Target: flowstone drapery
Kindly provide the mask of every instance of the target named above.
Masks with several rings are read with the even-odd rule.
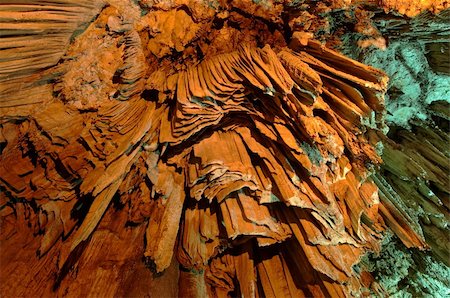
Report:
[[[428,248],[420,226],[395,199],[384,177],[377,173],[384,160],[378,150],[381,141],[387,143],[384,100],[388,77],[381,71],[353,60],[320,43],[319,39],[331,39],[332,33],[313,35],[328,25],[320,14],[340,7],[351,12],[358,4],[314,3],[233,1],[229,3],[188,1],[88,2],[81,4],[66,0],[47,4],[2,4],[6,35],[1,41],[3,56],[1,118],[1,195],[2,283],[1,292],[6,296],[51,295],[142,296],[147,291],[168,296],[285,296],[345,296],[383,292],[369,272],[353,268],[367,252],[378,252],[386,229],[392,230],[407,247]],[[408,159],[388,146],[383,158]],[[443,194],[447,191],[441,176],[436,178]],[[398,175],[389,164],[382,166],[393,175]],[[384,3],[386,9],[397,7]],[[178,280],[178,290],[171,282]]]

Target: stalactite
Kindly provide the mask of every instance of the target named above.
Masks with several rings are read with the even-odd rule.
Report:
[[[9,59],[1,75],[0,131],[1,245],[5,252],[1,257],[1,295],[140,296],[147,291],[183,297],[266,296],[324,296],[341,297],[382,291],[368,272],[357,272],[353,268],[367,252],[379,252],[385,230],[391,229],[407,247],[426,249],[430,245],[438,256],[444,257],[443,241],[449,204],[440,197],[448,196],[445,134],[416,125],[417,135],[399,130],[393,142],[386,135],[384,98],[389,78],[381,71],[349,58],[323,45],[313,33],[326,25],[321,17],[309,29],[300,24],[306,12],[317,13],[340,7],[349,10],[361,4],[343,5],[339,1],[320,4],[269,1],[260,5],[252,2],[140,1],[127,3],[74,3],[68,1],[48,2],[38,11],[35,4],[0,5],[6,17],[10,36],[1,41],[1,54]],[[7,21],[22,18],[35,20],[27,32]],[[420,205],[424,230],[407,211]],[[70,34],[98,12],[88,27],[78,35]],[[47,34],[57,20],[63,23],[57,36]],[[37,50],[41,38],[56,46]],[[377,152],[376,143],[384,142],[383,155]],[[418,146],[421,135],[428,140],[425,146]],[[32,68],[27,59],[41,59]],[[400,9],[390,2],[380,7]],[[21,9],[37,10],[16,15]],[[18,56],[12,55],[11,47],[17,48]],[[414,204],[404,198],[414,195]],[[29,42],[22,46],[18,36]]]

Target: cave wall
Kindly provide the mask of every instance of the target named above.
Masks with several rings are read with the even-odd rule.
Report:
[[[36,295],[87,296],[165,296],[218,295],[261,295],[280,292],[293,295],[390,295],[447,294],[449,269],[445,263],[448,250],[448,112],[447,31],[446,15],[442,2],[412,2],[406,9],[398,2],[344,2],[263,1],[199,2],[194,1],[82,2],[61,1],[42,18],[18,3],[3,5],[6,28],[2,39],[1,104],[2,151],[1,210],[2,249],[0,274],[2,281],[1,293],[7,297]],[[270,197],[265,189],[262,203],[255,204],[249,199],[255,194],[243,191],[221,196],[229,205],[201,204],[192,200],[208,187],[203,178],[191,179],[197,193],[183,185],[182,164],[191,162],[199,168],[199,160],[230,156],[237,151],[249,153],[244,169],[227,159],[227,166],[245,174],[255,163],[255,151],[262,156],[258,168],[274,166],[276,170],[264,170],[268,181],[278,172],[290,170],[294,152],[302,152],[301,165],[311,164],[307,174],[289,177],[297,187],[300,179],[318,188],[300,201],[288,195],[295,188],[287,178]],[[213,65],[224,58],[237,61],[238,74],[232,77],[235,98],[250,98],[259,114],[262,120],[252,132],[226,124],[203,135],[207,113],[191,124],[188,115],[205,112],[204,108],[221,106],[205,92],[205,80],[185,88],[195,96],[176,105],[186,122],[174,130],[159,120],[175,115],[160,108],[174,105],[177,76],[187,69],[212,69],[224,77]],[[198,242],[190,242],[199,225],[219,214],[228,214],[216,236],[212,230]],[[280,100],[292,88],[290,76],[301,86],[295,93],[306,102],[291,102],[287,112],[278,113],[283,101],[267,105],[262,99]],[[322,200],[337,197],[339,206],[323,207],[315,215],[302,210],[308,198],[316,198],[316,193],[323,193]],[[360,108],[338,101],[346,97],[331,85],[351,91]],[[390,78],[388,85],[385,74],[329,50],[334,47],[356,60],[383,69]],[[326,126],[339,116],[351,121],[339,128]],[[308,138],[300,139],[294,124],[304,124]],[[339,135],[347,138],[345,151],[335,147]],[[245,126],[249,120],[237,113],[236,127]],[[159,138],[145,132],[164,125]],[[47,48],[35,48],[44,38],[49,38]],[[301,107],[306,118],[292,117]],[[239,183],[248,187],[253,182],[243,177]],[[305,276],[291,264],[308,269]],[[386,110],[381,96],[387,87]],[[31,1],[28,8],[38,10],[39,4]],[[430,245],[431,253],[420,252],[416,247],[423,249]],[[223,155],[207,149],[219,146]],[[346,222],[337,225],[340,211]],[[295,209],[280,207],[280,200]],[[361,218],[351,211],[362,209]],[[288,163],[277,160],[287,154]],[[19,43],[32,36],[32,43]],[[242,106],[231,108],[242,114]],[[362,258],[359,267],[350,268]],[[253,290],[242,287],[252,283]],[[259,129],[263,136],[254,137]]]

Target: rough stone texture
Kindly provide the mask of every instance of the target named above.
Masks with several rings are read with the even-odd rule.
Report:
[[[1,296],[128,296],[161,295],[186,297],[195,296],[356,296],[384,292],[367,269],[352,269],[367,252],[379,251],[384,232],[390,228],[407,248],[431,248],[440,257],[444,256],[448,186],[445,162],[449,154],[442,149],[447,137],[438,131],[417,127],[429,143],[417,149],[417,139],[406,132],[390,139],[386,137],[384,94],[388,85],[385,73],[348,58],[322,45],[341,46],[345,27],[353,23],[355,32],[366,37],[359,46],[383,45],[383,33],[371,23],[378,8],[403,10],[401,3],[346,2],[242,1],[220,2],[182,1],[117,1],[85,3],[62,1],[39,6],[34,1],[2,5],[8,35],[0,51],[9,65],[1,81],[1,247]],[[40,48],[37,42],[49,38],[55,22],[61,22],[63,46]],[[428,9],[437,13],[446,3],[407,6],[407,16]],[[413,193],[422,213],[408,214],[415,206],[403,201]],[[30,69],[26,56],[44,63]],[[75,33],[91,16],[96,15],[84,31]],[[340,23],[329,22],[338,14],[345,16]]]
[[[358,266],[362,267],[371,272],[385,290],[389,297],[447,297],[450,293],[450,271],[448,266],[434,258],[428,254],[415,250],[407,250],[399,241],[396,237],[387,235],[384,239],[380,255],[370,254],[364,257]]]
[[[432,248],[431,252],[421,253],[414,250],[406,250],[400,246],[395,238],[390,243],[388,236],[379,257],[372,258],[367,264],[376,270],[375,279],[379,281],[390,295],[398,297],[446,297],[449,292],[448,277],[450,273],[448,253],[449,233],[449,219],[448,207],[449,198],[448,193],[449,153],[448,146],[450,85],[449,66],[450,54],[448,49],[449,29],[448,19],[450,11],[446,10],[436,16],[425,13],[414,19],[403,18],[398,16],[377,16],[373,18],[377,31],[382,32],[384,37],[389,37],[389,44],[385,50],[374,47],[364,49],[353,47],[357,40],[365,39],[360,34],[347,33],[341,48],[348,54],[363,62],[383,69],[391,77],[386,97],[387,118],[390,128],[389,137],[396,142],[384,142],[380,149],[384,162],[382,172],[388,183],[398,195],[398,199],[416,223],[420,223],[426,239]],[[434,186],[437,177],[430,172],[440,173],[441,187]],[[429,148],[433,153],[423,162],[424,154]],[[401,170],[402,165],[409,165],[409,169]],[[438,188],[446,189],[443,194]],[[436,169],[426,168],[425,164]],[[403,33],[395,34],[397,29]],[[430,174],[435,177],[430,179]]]
[[[411,119],[426,120],[430,117],[428,106],[435,101],[443,101],[450,102],[450,78],[448,75],[435,73],[428,63],[425,54],[425,45],[412,41],[393,41],[385,51],[381,52],[376,50],[366,54],[364,62],[384,70],[390,78],[390,83],[389,88],[391,92],[386,99],[387,117],[387,121],[391,124],[408,128]]]
[[[450,9],[434,15],[425,12],[414,19],[410,19],[394,15],[390,17],[379,15],[373,15],[373,25],[376,31],[389,40],[388,46],[381,48],[375,46],[365,49],[355,46],[368,38],[358,33],[347,33],[342,37],[343,42],[339,48],[348,55],[366,64],[382,69],[389,76],[390,80],[386,97],[387,121],[389,125],[398,126],[409,128],[410,120],[430,120],[434,112],[429,106],[436,101],[450,103],[450,54],[448,43],[450,36],[450,25],[448,21],[450,17]]]

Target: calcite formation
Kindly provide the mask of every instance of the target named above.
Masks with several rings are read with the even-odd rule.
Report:
[[[416,217],[411,219],[411,224],[420,222],[427,242],[432,248],[432,252],[445,264],[449,264],[448,254],[449,248],[448,235],[449,217],[449,190],[448,186],[449,158],[448,144],[450,140],[448,134],[436,127],[432,129],[423,123],[415,122],[411,131],[399,128],[392,133],[397,142],[386,140],[383,155],[382,178],[380,174],[375,175],[381,196],[396,196],[397,198],[391,201],[396,201],[399,209]]]
[[[389,79],[383,72],[341,55],[315,39],[318,30],[327,26],[317,12],[353,8],[360,3],[275,1],[256,3],[249,1],[83,1],[30,1],[0,5],[3,37],[0,41],[1,135],[1,292],[4,297],[48,295],[91,296],[143,296],[145,291],[166,296],[320,297],[325,296],[341,297],[382,291],[368,272],[356,272],[353,267],[367,251],[378,251],[385,229],[391,229],[407,247],[428,248],[420,228],[385,187],[387,182],[375,172],[383,162],[375,147],[385,134],[383,95]],[[442,169],[430,166],[424,179],[448,194]],[[393,143],[382,157],[407,164],[418,157],[413,153],[400,152]],[[418,175],[421,166],[392,167],[394,162],[383,166],[390,176]],[[442,157],[437,150],[444,142],[433,135],[420,163]],[[390,179],[400,194],[411,180]],[[431,213],[444,204],[431,196],[438,207],[422,203]],[[380,7],[400,9],[398,3],[383,2]],[[418,142],[412,136],[401,134],[405,142]],[[420,194],[428,190],[423,183],[416,189]]]

